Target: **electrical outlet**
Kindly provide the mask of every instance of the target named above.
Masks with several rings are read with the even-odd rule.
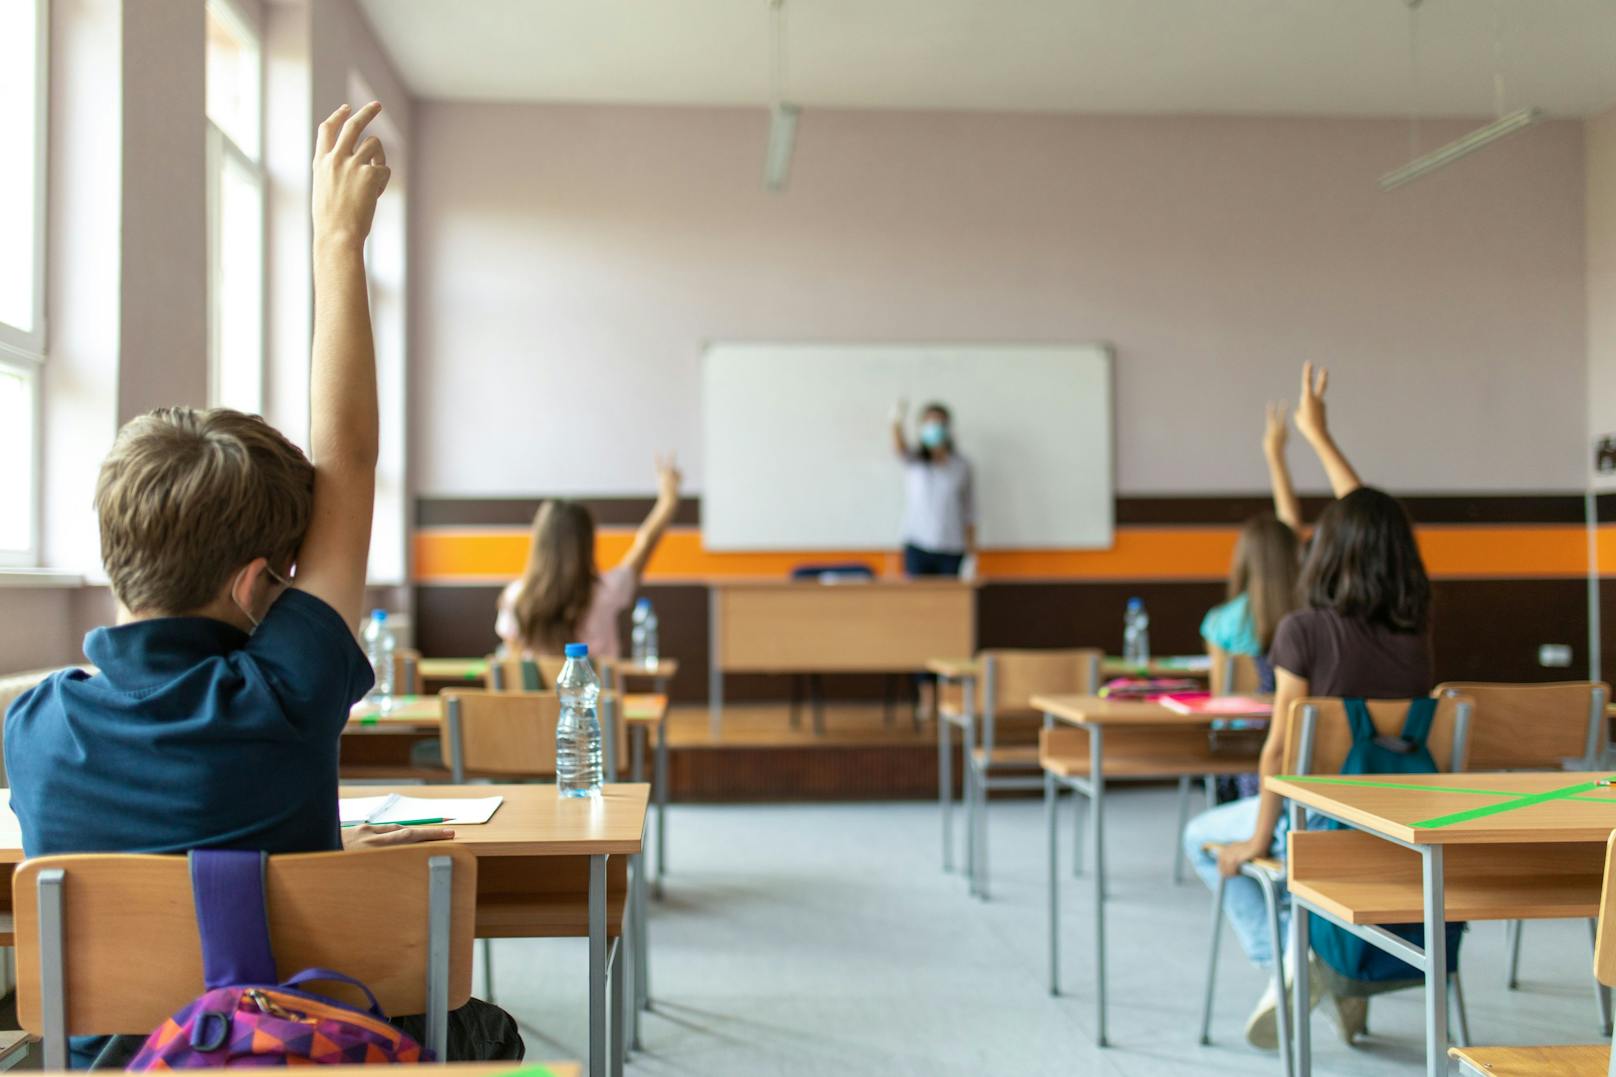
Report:
[[[1616,473],[1616,435],[1607,435],[1596,440],[1594,450],[1594,464],[1596,473],[1603,474],[1609,474]]]
[[[1573,650],[1570,645],[1560,644],[1543,644],[1539,647],[1538,658],[1540,666],[1548,668],[1567,668],[1572,664]]]

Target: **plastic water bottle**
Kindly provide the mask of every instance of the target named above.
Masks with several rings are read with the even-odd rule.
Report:
[[[559,792],[562,797],[599,797],[602,783],[602,733],[597,712],[599,682],[588,659],[588,645],[575,643],[565,646],[565,663],[555,682],[560,704],[560,713],[557,729],[556,773]]]
[[[654,667],[658,664],[659,650],[658,621],[653,607],[648,598],[640,598],[637,602],[632,615],[632,659],[635,664],[644,667]]]
[[[1135,597],[1128,600],[1124,618],[1124,660],[1126,664],[1138,667],[1146,667],[1150,662],[1149,628],[1149,615],[1142,600]]]
[[[384,712],[391,709],[394,697],[394,680],[396,640],[387,622],[387,611],[377,608],[372,613],[363,633],[364,650],[374,672],[375,684],[365,698],[365,702]]]

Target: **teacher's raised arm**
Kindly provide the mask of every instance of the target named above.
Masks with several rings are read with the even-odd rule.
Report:
[[[941,403],[928,404],[921,414],[917,447],[911,450],[906,439],[903,420],[904,406],[901,400],[894,410],[894,443],[905,465],[905,506],[902,537],[905,573],[910,576],[960,576],[963,562],[975,547],[975,501],[970,463],[955,448],[950,410]]]

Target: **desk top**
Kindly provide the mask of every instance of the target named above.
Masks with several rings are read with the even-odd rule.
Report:
[[[878,576],[871,579],[844,578],[829,582],[814,579],[802,580],[774,577],[748,577],[716,578],[709,581],[709,587],[714,591],[729,590],[849,590],[854,591],[876,589],[941,590],[967,591],[980,587],[980,581],[968,581],[953,577],[928,577]]]
[[[1611,780],[1612,772],[1552,772],[1544,773],[1478,773],[1369,776],[1269,777],[1265,787],[1306,807],[1320,809],[1366,831],[1413,844],[1489,844],[1585,842],[1604,843],[1616,827],[1616,787],[1595,785],[1599,780]]]
[[[1175,676],[1190,679],[1206,679],[1210,674],[1209,660],[1202,656],[1168,656],[1152,660],[1146,667],[1130,664],[1116,656],[1106,656],[1101,663],[1101,674],[1111,676],[1145,676],[1160,677]],[[960,679],[977,676],[980,672],[980,664],[975,658],[939,658],[928,660],[926,671],[948,679]]]
[[[979,663],[973,658],[933,658],[928,660],[925,667],[926,671],[950,680],[977,676],[980,670]]]
[[[421,726],[435,728],[442,723],[442,699],[435,695],[415,696],[396,696],[393,705],[384,715],[374,706],[361,703],[352,709],[346,731],[361,732],[371,729],[394,731],[400,728]]]
[[[618,677],[623,679],[654,678],[670,678],[677,675],[679,667],[678,659],[663,657],[653,664],[636,662],[631,659],[619,659],[612,662],[614,671]]]
[[[669,697],[664,694],[623,694],[623,720],[630,725],[644,725],[653,726],[661,724],[667,717],[669,709]]]
[[[1030,701],[1032,707],[1051,715],[1060,721],[1079,726],[1128,727],[1208,727],[1232,721],[1268,721],[1271,711],[1266,709],[1249,713],[1182,714],[1154,701],[1116,700],[1090,695],[1034,695]]]
[[[434,1065],[432,1073],[450,1077],[548,1077],[582,1077],[583,1069],[578,1062],[556,1061],[536,1062],[532,1061],[508,1062],[490,1063],[451,1063]],[[376,1077],[373,1064],[324,1066],[321,1071],[322,1077]]]
[[[417,669],[423,680],[480,680],[486,675],[488,664],[485,658],[423,658],[417,660]]]
[[[561,798],[553,784],[467,785],[369,785],[341,788],[338,795],[348,797],[385,795],[390,793],[419,798],[505,796],[505,801],[487,824],[456,826],[456,843],[466,845],[474,854],[486,856],[547,856],[636,853],[640,851],[651,786],[643,783],[607,783],[600,798]],[[20,824],[9,808],[9,789],[0,789],[0,864],[17,864],[23,860]]]

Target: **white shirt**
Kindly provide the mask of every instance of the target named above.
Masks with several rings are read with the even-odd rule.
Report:
[[[906,544],[935,553],[963,553],[966,549],[966,528],[976,523],[971,468],[967,460],[956,452],[951,452],[946,460],[940,463],[931,463],[920,457],[912,457],[905,465],[905,506],[902,541]]]

